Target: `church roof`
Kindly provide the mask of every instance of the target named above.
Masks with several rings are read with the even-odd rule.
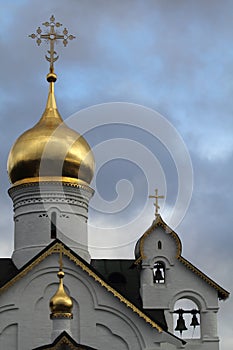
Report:
[[[181,255],[182,249],[181,241],[180,240],[178,236],[163,220],[159,214],[156,219],[148,229],[142,236],[139,240],[139,256],[137,256],[137,260],[135,262],[136,265],[140,263],[142,259],[144,259],[145,258],[144,253],[144,244],[145,238],[153,232],[158,227],[162,227],[165,233],[170,234],[173,238],[175,241],[177,248],[176,258],[179,261],[183,264],[194,273],[197,275],[217,291],[220,300],[224,300],[228,298],[230,293],[223,288],[209,277],[187,260]]]
[[[17,268],[14,264],[11,258],[1,258],[0,261],[0,288],[3,286],[10,280],[17,275],[19,270]]]
[[[96,260],[92,260],[92,265],[89,264],[58,239],[56,239],[32,259],[21,268],[17,269],[11,259],[0,259],[0,266],[1,270],[0,279],[0,295],[11,286],[26,275],[31,270],[48,256],[62,252],[62,254],[66,256],[109,292],[146,322],[160,333],[165,332],[177,339],[183,344],[187,343],[168,331],[163,310],[154,309],[143,309],[139,293],[139,275],[137,269],[134,264],[134,260],[115,260],[115,265],[113,260],[103,260],[103,265],[100,269],[100,261]],[[110,267],[111,265],[114,274],[116,263],[121,265],[124,271],[126,271],[125,277],[128,279],[128,289],[125,293],[115,282],[114,279],[106,280],[103,268],[104,265]],[[33,350],[46,349],[53,349],[54,344],[50,344]],[[57,350],[69,350],[69,347],[56,347]],[[78,345],[77,349],[93,349],[91,348]],[[62,339],[59,336],[56,340]],[[131,284],[132,282],[136,284]]]
[[[141,310],[149,317],[157,322],[164,330],[168,329],[163,309],[147,309],[143,308],[142,302],[139,290],[140,290],[140,271],[138,267],[134,264],[135,260],[105,259],[92,259],[91,264],[105,279],[111,286],[119,292]]]
[[[1,274],[0,281],[0,295],[11,286],[23,277],[37,265],[47,257],[55,253],[60,253],[60,251],[78,266],[84,271],[98,283],[115,297],[124,304],[146,322],[156,329],[160,332],[167,331],[166,327],[161,320],[158,323],[156,319],[149,316],[140,306],[140,303],[135,303],[135,297],[134,300],[130,300],[111,285],[94,267],[89,264],[60,241],[56,239],[49,245],[32,259],[28,263],[18,270],[12,262],[11,259],[0,259]],[[7,279],[7,274],[9,271],[11,272]],[[138,286],[136,286],[135,289],[136,290]],[[130,296],[129,294],[126,295]]]
[[[41,346],[33,349],[34,350],[46,350],[44,349],[51,350],[76,350],[74,349],[81,350],[96,350],[93,348],[85,345],[81,345],[76,342],[68,333],[64,331],[55,339],[53,343],[46,345]]]
[[[100,268],[100,261],[96,260],[92,260],[92,265],[89,264],[58,239],[56,239],[20,269],[15,266],[11,259],[7,258],[0,259],[0,295],[28,273],[36,266],[48,256],[62,252],[62,254],[66,256],[84,271],[98,283],[120,301],[135,313],[147,323],[161,333],[165,332],[177,339],[183,344],[187,343],[168,331],[164,315],[162,310],[143,309],[139,293],[139,276],[137,270],[134,265],[135,260],[115,260],[115,265],[113,260],[103,260],[103,264],[108,265],[108,267],[112,266],[112,271],[115,271],[116,262],[122,266],[124,271],[127,271],[125,277],[130,276],[128,283],[128,291],[124,292],[120,286],[117,286],[113,279],[112,281],[106,280],[103,268]],[[46,349],[53,349],[54,344],[50,344],[33,350]],[[57,350],[68,350],[71,348],[56,347]],[[77,349],[93,349],[89,347],[81,347],[78,345]],[[56,340],[63,339],[59,336]],[[132,280],[135,284],[131,285]]]

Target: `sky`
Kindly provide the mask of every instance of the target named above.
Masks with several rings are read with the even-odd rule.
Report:
[[[38,49],[35,41],[28,37],[53,14],[76,38],[68,43],[65,49],[61,42],[55,47],[60,57],[55,66],[58,79],[56,86],[56,94],[59,111],[68,124],[84,134],[94,153],[96,161],[96,172],[91,186],[95,189],[95,195],[90,203],[89,225],[91,256],[120,257],[132,257],[135,242],[151,224],[154,218],[153,201],[148,199],[157,186],[165,199],[160,202],[162,218],[179,234],[183,244],[183,256],[230,292],[233,285],[233,261],[232,206],[233,113],[233,2],[212,0],[117,0],[55,0],[43,2],[35,0],[0,1],[0,61],[0,103],[1,161],[0,203],[1,211],[0,224],[1,240],[0,253],[1,257],[10,256],[13,249],[13,218],[12,203],[7,192],[10,186],[7,173],[7,159],[11,147],[19,135],[37,122],[45,106],[48,86],[45,78],[49,68],[44,56],[49,46],[43,42]],[[232,324],[233,303],[231,299],[220,303],[219,330],[221,341],[220,350],[232,349]]]

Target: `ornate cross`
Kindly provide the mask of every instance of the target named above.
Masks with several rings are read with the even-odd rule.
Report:
[[[159,203],[159,199],[163,199],[165,197],[161,195],[158,195],[158,189],[155,189],[155,194],[154,196],[152,195],[149,196],[149,198],[155,198],[155,204],[154,202],[155,210],[155,216],[157,217],[159,214],[159,210],[160,208]]]
[[[45,55],[46,60],[50,62],[50,72],[53,73],[54,71],[54,63],[59,57],[54,49],[54,45],[56,41],[61,39],[63,40],[63,44],[65,47],[68,43],[68,40],[72,40],[76,37],[68,34],[68,31],[65,27],[62,33],[60,35],[56,29],[62,26],[62,24],[58,22],[55,22],[55,17],[52,15],[50,18],[50,22],[46,22],[42,23],[48,29],[46,33],[42,33],[42,30],[39,26],[36,31],[36,34],[32,34],[28,36],[32,38],[32,39],[36,39],[38,46],[40,45],[43,39],[50,43],[50,50],[48,50],[48,52],[49,56]]]

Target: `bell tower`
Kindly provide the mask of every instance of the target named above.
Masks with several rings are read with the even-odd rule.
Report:
[[[140,292],[143,308],[147,310],[163,310],[168,329],[172,333],[183,338],[187,343],[185,347],[188,350],[219,350],[219,341],[217,327],[218,299],[223,300],[227,298],[229,293],[221,287],[182,256],[182,245],[178,236],[163,220],[159,213],[158,199],[161,198],[156,190],[155,196],[149,196],[155,199],[155,219],[152,224],[137,242],[135,250],[135,263],[140,271]]]
[[[66,244],[89,263],[90,257],[88,250],[87,227],[89,201],[94,192],[89,185],[94,173],[94,157],[89,145],[83,137],[65,124],[58,110],[55,97],[54,87],[57,77],[54,71],[54,63],[59,57],[54,49],[55,42],[61,39],[65,47],[75,36],[68,34],[66,27],[61,34],[58,31],[62,24],[55,21],[55,17],[51,16],[50,21],[42,24],[47,28],[44,34],[39,26],[35,34],[29,35],[40,45],[43,39],[49,42],[50,48],[47,55],[45,56],[50,65],[47,80],[49,84],[49,90],[47,102],[44,112],[36,125],[22,134],[16,141],[11,150],[8,159],[8,172],[12,187],[8,190],[13,202],[15,227],[14,250],[12,258],[18,269],[44,248],[54,239],[58,238]]]

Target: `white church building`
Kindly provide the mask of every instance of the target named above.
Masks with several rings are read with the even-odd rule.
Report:
[[[182,244],[176,232],[169,228],[157,211],[155,219],[138,241],[135,248],[135,259],[91,259],[88,249],[88,205],[94,193],[90,185],[94,172],[94,156],[86,140],[64,123],[57,108],[54,90],[55,81],[54,64],[57,58],[54,46],[55,40],[62,39],[64,44],[74,38],[65,28],[60,35],[56,30],[61,26],[52,15],[50,22],[43,23],[50,31],[44,34],[40,28],[31,36],[39,45],[42,39],[47,39],[51,45],[47,59],[50,63],[50,71],[47,77],[49,88],[48,98],[44,113],[36,125],[22,134],[13,145],[8,158],[8,172],[11,183],[9,194],[13,202],[14,234],[14,250],[11,258],[0,258],[0,350],[38,350],[49,349],[66,350],[77,349],[116,350],[154,350],[158,349],[219,350],[219,340],[217,326],[219,302],[228,298],[229,293],[182,256]],[[159,195],[155,195],[156,203]]]

